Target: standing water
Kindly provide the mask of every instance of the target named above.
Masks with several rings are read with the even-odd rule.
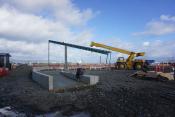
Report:
[[[12,110],[12,108],[8,106],[9,107],[0,108],[0,117],[2,116],[3,117],[27,117],[27,115],[23,113],[20,113],[16,111]],[[57,112],[44,114],[40,115],[36,115],[35,117],[44,117],[42,116],[47,117],[67,117],[69,116],[65,116],[63,115],[58,111]],[[90,117],[90,114],[89,113],[81,112],[70,116],[69,117]]]

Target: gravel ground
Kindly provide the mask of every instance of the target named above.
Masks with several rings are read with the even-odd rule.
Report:
[[[118,117],[116,116],[125,117],[131,116],[138,117],[173,117],[175,114],[175,81],[168,81],[164,82],[147,80],[142,80],[129,77],[134,71],[86,71],[86,74],[92,74],[100,76],[100,81],[95,88],[79,91],[69,92],[57,94],[49,92],[43,89],[37,84],[31,80],[31,72],[32,68],[25,65],[23,65],[12,71],[9,76],[0,79],[0,107],[10,106],[19,111],[25,113],[29,116],[32,116],[36,114],[40,114],[45,113],[59,111],[64,115],[68,116],[78,112],[89,112],[92,117]]]
[[[88,99],[89,103],[89,109],[91,114],[92,112],[94,117],[111,117],[122,116],[120,117],[127,116],[125,117],[131,116],[136,117],[134,116],[143,117],[152,117],[150,116],[157,117],[165,117],[169,116],[173,117],[175,113],[175,85],[174,81],[164,82],[146,80],[142,80],[129,77],[126,77],[134,71],[112,71],[108,72],[100,71],[91,71],[90,74],[97,74],[101,77],[101,81],[98,85],[96,89],[93,89],[90,94]],[[171,96],[166,95],[171,93]]]

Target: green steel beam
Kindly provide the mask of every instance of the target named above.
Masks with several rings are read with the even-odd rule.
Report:
[[[70,47],[84,50],[98,53],[107,55],[112,52],[109,51],[98,49],[93,48],[89,47],[82,46],[78,45],[72,44],[61,42],[50,40],[49,39],[49,43],[57,44],[66,46]]]

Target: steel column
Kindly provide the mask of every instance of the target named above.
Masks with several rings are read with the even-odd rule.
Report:
[[[67,70],[68,69],[67,58],[67,46],[65,46],[65,61],[64,70]]]
[[[48,42],[48,67],[50,64],[50,44],[49,43],[51,42]]]

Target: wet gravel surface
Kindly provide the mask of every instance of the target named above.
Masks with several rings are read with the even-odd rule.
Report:
[[[85,74],[91,74],[100,76],[100,81],[97,86],[86,90],[69,92],[56,94],[43,89],[36,83],[31,80],[31,72],[32,68],[28,66],[24,65],[14,70],[7,76],[3,78],[0,78],[0,107],[10,106],[19,111],[25,113],[29,116],[34,116],[32,115],[38,114],[59,111],[64,115],[69,116],[75,113],[80,112],[89,112],[92,117],[116,117],[118,116],[123,117],[127,116],[134,117],[173,117],[175,114],[175,81],[168,81],[164,82],[147,80],[142,80],[129,77],[134,71],[86,71]]]
[[[149,116],[158,117],[163,117],[171,116],[173,117],[175,113],[175,95],[174,93],[175,89],[174,85],[175,87],[174,81],[168,82],[163,82],[146,80],[142,80],[129,77],[128,76],[134,71],[112,71],[105,73],[107,72],[101,71],[94,71],[96,72],[91,71],[90,74],[97,74],[101,77],[101,81],[98,85],[97,88],[92,90],[89,99],[89,109],[92,114],[93,112],[93,116],[97,117],[102,116],[100,117],[107,116],[111,117],[122,116],[120,117],[127,116],[125,117],[131,116],[136,117],[134,116],[143,117],[151,117]],[[173,97],[170,97],[166,95],[169,93],[171,93]]]

